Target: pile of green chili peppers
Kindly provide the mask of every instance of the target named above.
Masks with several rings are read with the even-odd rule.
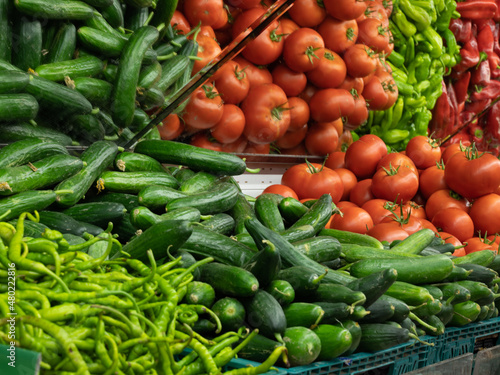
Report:
[[[452,67],[458,63],[460,49],[453,34],[449,29],[450,20],[460,16],[456,11],[457,1],[439,0],[393,0],[393,10],[389,22],[389,27],[393,37],[394,49],[392,53],[386,57],[386,62],[392,70],[392,74],[399,91],[398,99],[393,107],[385,111],[370,111],[369,119],[366,125],[359,129],[361,133],[371,133],[379,136],[391,147],[396,150],[403,150],[410,139],[418,135],[427,135],[428,125],[432,117],[432,110],[441,94],[443,77],[450,72]]]
[[[193,276],[195,268],[214,259],[206,258],[187,268],[179,267],[180,258],[171,257],[158,266],[151,252],[147,253],[150,264],[126,257],[108,260],[109,253],[121,250],[121,245],[111,233],[112,225],[98,237],[87,236],[85,243],[70,245],[60,232],[46,229],[41,238],[24,237],[24,223],[26,219],[38,221],[37,212],[21,214],[15,225],[0,221],[0,343],[25,348],[42,353],[41,374],[160,374],[171,375],[218,374],[258,332],[243,328],[236,332],[220,333],[220,321],[212,311],[202,305],[180,303]],[[249,375],[267,372],[286,351],[283,345],[274,351],[266,361],[254,367],[228,369],[224,374],[237,375]],[[192,327],[200,314],[209,314],[217,324],[216,336],[208,339],[194,332]],[[93,257],[83,250],[100,243],[103,250],[101,256]],[[15,338],[9,337],[8,320],[15,316]]]

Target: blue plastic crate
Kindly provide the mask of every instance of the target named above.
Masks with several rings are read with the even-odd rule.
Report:
[[[235,358],[230,361],[227,365],[222,368],[223,372],[229,371],[235,369],[250,367],[256,367],[261,364],[260,363],[248,360],[237,358]],[[274,366],[271,370],[263,374],[264,375],[285,375],[287,374],[287,370],[283,368],[275,367]]]

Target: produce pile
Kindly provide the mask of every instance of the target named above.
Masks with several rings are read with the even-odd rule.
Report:
[[[41,351],[45,374],[60,368],[100,374],[111,368],[122,369],[132,367],[154,373],[185,371],[192,373],[218,373],[236,355],[262,363],[245,371],[266,372],[272,365],[297,366],[357,353],[382,350],[412,340],[427,342],[418,336],[443,334],[446,326],[458,326],[498,316],[498,276],[500,257],[492,250],[476,251],[460,257],[451,256],[456,246],[447,244],[428,228],[421,229],[401,240],[380,241],[373,236],[328,228],[330,220],[338,214],[340,196],[327,193],[309,194],[304,201],[277,194],[263,194],[254,199],[243,194],[232,177],[243,173],[247,165],[237,156],[171,141],[143,140],[131,151],[120,150],[113,142],[97,141],[80,155],[74,156],[52,142],[27,139],[0,149],[1,221],[2,314],[16,310],[18,327],[24,327],[18,339],[20,346]],[[9,290],[8,279],[15,272],[16,292]],[[70,167],[51,169],[56,163],[75,164],[70,173]],[[7,343],[5,317],[0,340]],[[398,170],[410,169],[403,165]]]

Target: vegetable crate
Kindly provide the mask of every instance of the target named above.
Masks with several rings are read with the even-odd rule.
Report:
[[[472,372],[472,368],[474,359],[474,355],[472,353],[468,353],[454,358],[439,362],[435,364],[427,366],[421,369],[416,370],[408,373],[405,375],[433,375],[437,374],[442,375],[470,375]],[[493,372],[483,372],[480,374],[493,374]]]

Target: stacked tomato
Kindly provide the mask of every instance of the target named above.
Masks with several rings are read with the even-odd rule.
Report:
[[[397,99],[398,91],[384,58],[393,50],[388,19],[392,9],[391,0],[296,0],[283,17],[270,23],[266,30],[246,45],[240,54],[215,74],[212,80],[195,91],[181,114],[169,116],[160,128],[164,139],[175,139],[181,134],[188,136],[193,145],[230,152],[269,153],[272,148],[286,154],[326,155],[340,148],[341,144],[352,143],[351,131],[367,121],[369,110],[384,110],[390,108]],[[185,34],[201,22],[201,31],[195,35],[199,46],[198,60],[195,65],[194,73],[218,56],[228,42],[245,36],[254,21],[268,12],[271,4],[257,0],[183,0],[171,23]]]
[[[430,228],[445,240],[458,246],[455,256],[484,249],[498,250],[500,239],[500,160],[491,154],[478,152],[474,145],[467,148],[455,143],[443,149],[428,137],[418,136],[411,139],[403,152],[388,152],[385,143],[376,135],[364,135],[350,146],[346,152],[338,151],[328,156],[324,165],[305,163],[292,166],[284,172],[280,185],[271,186],[265,191],[296,197],[301,200],[314,199],[326,193],[330,194],[342,213],[333,214],[328,226],[332,228],[370,235],[380,240],[391,241],[404,238],[423,228]]]

